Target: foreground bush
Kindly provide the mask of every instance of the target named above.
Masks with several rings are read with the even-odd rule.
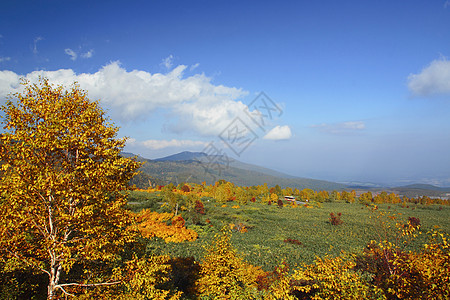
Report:
[[[245,262],[236,252],[230,242],[230,234],[227,230],[216,235],[215,239],[211,246],[207,249],[206,254],[201,264],[200,277],[197,283],[199,295],[201,299],[254,299],[258,297],[257,282],[258,276],[264,273],[259,267],[255,267]]]
[[[301,295],[307,299],[370,299],[386,299],[380,289],[370,283],[370,277],[361,275],[363,274],[354,270],[356,263],[351,260],[345,259],[342,257],[325,257],[323,258],[317,258],[314,264],[294,271],[291,282],[294,284],[293,289],[300,292]]]

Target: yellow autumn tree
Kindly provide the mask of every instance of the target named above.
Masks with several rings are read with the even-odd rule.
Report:
[[[386,299],[381,290],[378,288],[369,284],[360,273],[353,271],[356,263],[350,259],[346,259],[343,257],[330,257],[326,256],[322,258],[316,258],[315,263],[296,270],[292,276],[292,280],[298,284],[292,288],[307,295],[309,299],[321,300],[332,299],[340,299],[344,300],[349,299]]]
[[[215,236],[215,240],[207,250],[201,265],[200,277],[197,283],[199,293],[202,299],[259,299],[259,294],[256,281],[259,275],[265,274],[260,268],[251,265],[247,263],[240,257],[232,246],[230,240],[230,231],[225,229]]]
[[[125,291],[121,293],[116,293],[116,299],[137,300],[173,300],[180,299],[182,293],[179,291],[172,291],[164,287],[170,280],[171,265],[169,263],[170,257],[166,256],[154,256],[152,257],[139,259],[135,258],[127,262],[125,268],[120,269],[119,272],[118,277],[123,279]]]
[[[364,204],[371,204],[372,200],[373,197],[371,192],[369,191],[365,193],[362,193],[359,197],[359,203]]]
[[[448,241],[449,234],[436,230],[429,231],[430,239],[419,251],[406,251],[408,245],[420,235],[420,221],[416,218],[409,218],[405,224],[397,219],[400,215],[395,215],[379,210],[375,205],[372,211],[376,213],[375,228],[379,236],[379,240],[371,242],[366,248],[362,257],[359,261],[359,268],[374,274],[375,285],[379,287],[389,299],[450,299],[450,247]]]
[[[133,160],[120,155],[126,140],[116,138],[118,128],[109,123],[98,102],[89,100],[86,93],[75,84],[69,89],[51,85],[47,79],[40,79],[39,83],[33,84],[24,81],[25,90],[10,97],[2,108],[4,115],[1,122],[6,132],[0,137],[0,158],[1,162],[0,187],[0,246],[1,260],[23,265],[48,275],[48,299],[56,299],[58,293],[69,295],[76,288],[115,284],[106,278],[92,282],[87,279],[96,269],[85,270],[86,277],[74,282],[68,281],[66,276],[74,265],[89,266],[95,261],[114,261],[125,244],[133,239],[134,234],[128,230],[132,219],[124,208],[126,197],[121,191],[125,189],[140,164]]]

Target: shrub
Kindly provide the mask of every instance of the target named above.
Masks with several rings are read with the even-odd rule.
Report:
[[[339,214],[338,212],[336,216],[334,213],[330,213],[330,215],[329,222],[333,225],[339,225],[343,224],[343,222],[340,218],[342,214],[339,211]]]
[[[190,192],[190,187],[186,185],[184,185],[181,187],[181,191],[188,193]]]
[[[200,276],[197,282],[198,291],[201,299],[254,299],[257,293],[257,279],[263,272],[260,268],[251,265],[244,261],[231,244],[230,240],[231,236],[230,231],[224,230],[216,235],[212,244],[206,249],[206,253],[200,266]]]
[[[375,286],[370,285],[367,280],[363,277],[361,273],[354,271],[355,264],[351,259],[349,260],[342,257],[326,257],[316,259],[314,264],[306,266],[298,270],[295,270],[291,280],[296,283],[292,288],[302,293],[302,299],[385,299],[380,289]]]
[[[195,205],[195,209],[196,213],[203,215],[205,214],[205,211],[204,206],[202,202],[203,201],[197,200]]]
[[[299,240],[295,239],[287,238],[283,241],[286,243],[288,243],[298,245],[302,245],[302,244]]]
[[[278,207],[281,208],[283,207],[283,202],[280,198],[277,203]]]
[[[409,217],[408,220],[408,224],[406,224],[415,228],[418,228],[420,225],[420,219],[415,217]]]

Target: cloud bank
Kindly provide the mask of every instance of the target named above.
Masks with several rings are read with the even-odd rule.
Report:
[[[450,62],[444,58],[432,61],[431,63],[418,74],[410,74],[408,77],[408,87],[411,92],[416,96],[429,96],[446,95],[450,95]]]
[[[210,78],[202,74],[195,74],[187,77],[183,76],[187,66],[179,65],[166,74],[158,73],[152,74],[148,72],[139,70],[128,71],[121,67],[120,62],[112,62],[93,73],[76,74],[72,69],[62,69],[55,71],[35,71],[22,76],[10,71],[0,71],[0,97],[4,99],[8,93],[20,91],[20,78],[24,77],[32,82],[38,82],[39,75],[48,78],[51,83],[70,87],[76,80],[82,89],[87,90],[91,99],[101,99],[102,106],[108,110],[108,114],[115,120],[126,122],[150,118],[152,113],[159,109],[164,109],[170,117],[165,126],[168,130],[175,132],[193,131],[204,136],[217,135],[237,117],[245,115],[244,111],[246,107],[239,99],[248,93],[242,89],[213,84]]]
[[[292,136],[292,134],[289,126],[285,125],[286,126],[277,126],[270,130],[263,138],[263,139],[276,140],[286,140],[291,138]]]

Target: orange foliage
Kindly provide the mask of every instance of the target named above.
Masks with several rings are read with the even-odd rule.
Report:
[[[138,223],[138,228],[142,235],[147,238],[158,237],[164,239],[166,243],[173,242],[179,243],[185,241],[192,241],[197,239],[198,235],[195,231],[186,228],[184,219],[180,215],[176,216],[172,213],[162,213],[154,212],[148,209],[146,209],[136,215],[136,219]],[[171,224],[169,225],[169,220]]]

